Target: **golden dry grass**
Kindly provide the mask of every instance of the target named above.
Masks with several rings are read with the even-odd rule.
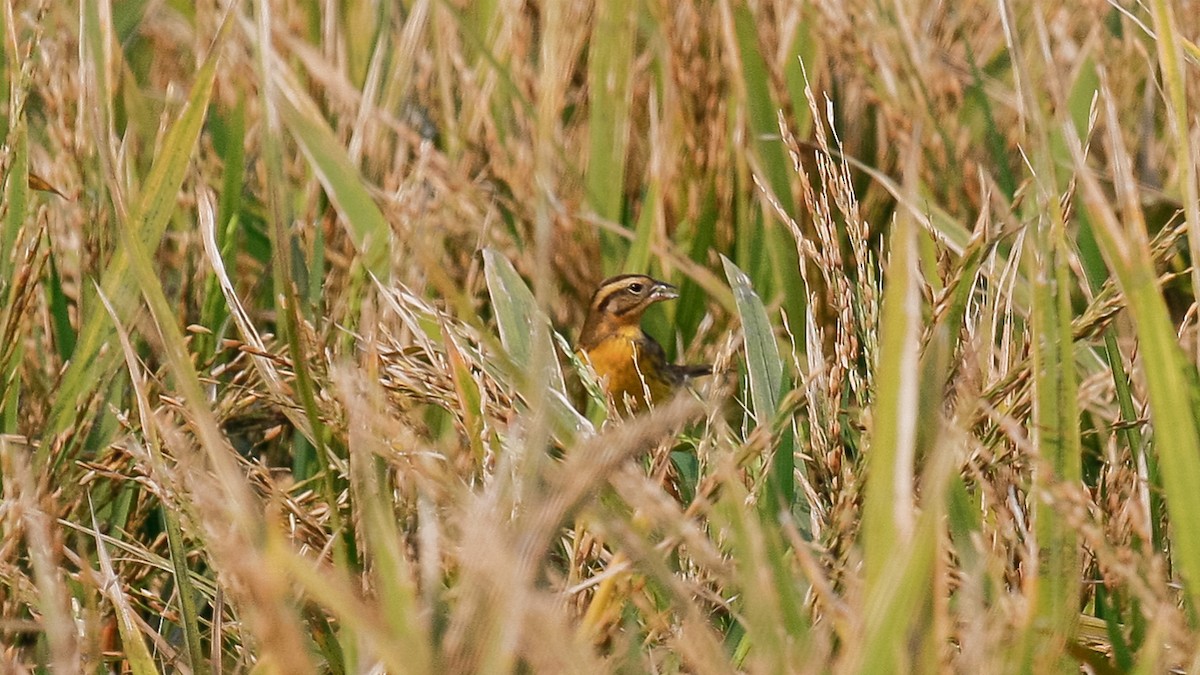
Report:
[[[1181,3],[798,2],[389,2],[286,0],[0,2],[3,151],[0,155],[0,672],[1032,672],[1194,670],[1200,578],[1200,431],[1196,423],[1196,242],[1194,125],[1197,16]],[[646,323],[677,361],[716,363],[717,377],[644,417],[610,420],[570,347],[595,284],[617,271],[645,272],[679,285],[682,298],[653,311]]]

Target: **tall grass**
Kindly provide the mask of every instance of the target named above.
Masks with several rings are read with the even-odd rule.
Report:
[[[1125,672],[1200,668],[1200,445],[1195,256],[1200,238],[1194,151],[1195,14],[1182,5],[1000,2],[401,2],[266,0],[21,2],[0,1],[0,183],[0,670],[7,672]],[[680,300],[655,307],[645,322],[677,362],[714,362],[714,377],[633,419],[613,412],[571,346],[598,281],[621,270],[645,272],[679,285]]]

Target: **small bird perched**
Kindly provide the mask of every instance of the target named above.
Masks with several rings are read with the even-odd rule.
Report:
[[[578,350],[585,356],[600,379],[605,391],[620,407],[632,413],[647,408],[646,393],[652,403],[662,403],[690,378],[712,374],[710,365],[679,365],[667,363],[663,348],[641,328],[640,322],[645,311],[654,303],[679,297],[677,289],[671,285],[644,275],[620,275],[604,280],[590,301],[589,311],[578,341]]]

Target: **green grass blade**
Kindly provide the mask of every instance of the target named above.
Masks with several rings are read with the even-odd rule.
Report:
[[[28,282],[22,283],[21,277],[34,271],[24,266],[28,262],[22,251],[17,251],[17,241],[27,219],[29,191],[28,182],[28,136],[25,124],[18,120],[9,134],[9,141],[13,146],[5,190],[5,218],[0,230],[0,289],[3,293],[3,304],[0,308],[0,331],[7,333],[7,328],[12,327],[16,334],[5,334],[4,347],[0,349],[0,410],[0,433],[17,433],[21,391],[20,373],[21,363],[19,346],[22,340],[20,324],[14,320],[21,310],[22,303],[19,297]]]
[[[351,162],[344,146],[339,142],[311,99],[290,77],[277,78],[278,95],[275,100],[284,123],[304,153],[330,199],[344,219],[350,236],[367,270],[385,283],[390,279],[391,243],[391,229],[368,189],[366,181]]]
[[[483,253],[486,279],[502,344],[514,366],[519,390],[529,392],[531,386],[546,386],[548,394],[547,401],[553,414],[555,433],[576,433],[591,429],[591,424],[568,403],[563,375],[556,357],[535,355],[534,350],[540,348],[553,349],[550,321],[538,306],[533,294],[507,258],[493,249],[485,249]],[[533,372],[533,368],[539,364],[545,369],[540,373]]]
[[[70,319],[70,311],[67,298],[55,258],[52,244],[48,255],[47,304],[51,317],[53,337],[58,357],[64,364],[68,360],[75,347],[76,335]]]
[[[992,159],[992,167],[1001,192],[1007,201],[1011,203],[1018,188],[1010,164],[1012,159],[1007,147],[1004,135],[998,127],[992,98],[988,96],[983,75],[976,62],[974,49],[969,40],[962,39],[963,46],[971,74],[972,82],[970,87],[964,91],[964,103],[961,114],[965,117],[979,116],[984,143]]]
[[[674,322],[675,328],[685,341],[692,338],[714,299],[707,294],[696,281],[689,277],[680,284],[680,297],[674,308]],[[690,223],[689,257],[693,260],[704,260],[716,242],[716,234],[720,219],[713,187],[709,186],[706,190],[700,211],[694,223]],[[674,345],[666,345],[669,356],[674,356]]]
[[[589,144],[586,188],[592,208],[600,218],[613,222],[621,222],[624,203],[626,159],[630,129],[630,109],[632,93],[632,62],[637,33],[636,13],[638,4],[629,0],[615,0],[598,4],[594,31],[605,38],[592,41],[588,61],[588,86],[590,114],[588,121]],[[601,240],[603,249],[602,256],[605,261],[620,259],[614,252],[625,248],[623,240],[610,233],[602,233]],[[648,199],[643,211],[649,211],[651,203]],[[635,269],[646,271],[644,266]],[[615,269],[605,269],[607,274]]]
[[[1180,37],[1173,6],[1166,0],[1151,0],[1153,22],[1157,37],[1155,41],[1162,78],[1162,84],[1166,91],[1166,101],[1169,112],[1168,118],[1173,127],[1174,155],[1178,164],[1180,188],[1187,228],[1190,257],[1192,261],[1200,261],[1200,188],[1197,184],[1196,156],[1192,143],[1192,117],[1189,112],[1186,76],[1182,59],[1182,44],[1185,40]],[[1193,296],[1200,299],[1200,265],[1193,264],[1191,273]],[[1200,343],[1193,358],[1200,359]]]
[[[535,344],[549,344],[549,320],[538,306],[533,294],[507,259],[493,248],[483,251],[486,279],[502,344],[517,366],[524,369],[533,365]],[[565,387],[562,373],[556,361],[552,361],[544,375],[549,378],[549,387],[563,392]],[[534,333],[545,333],[545,343],[535,338]]]
[[[759,426],[769,426],[778,409],[780,396],[785,389],[785,380],[782,357],[764,305],[752,287],[748,276],[731,261],[722,255],[722,262],[733,293],[743,329],[746,354],[746,361],[752,411]],[[769,470],[767,507],[777,514],[779,510],[788,510],[796,503],[794,441],[789,427],[780,436],[780,443]],[[801,511],[807,512],[807,502],[803,503]]]
[[[1037,243],[1024,257],[1032,262],[1031,320],[1033,396],[1032,438],[1044,462],[1034,470],[1034,491],[1047,493],[1058,484],[1076,485],[1081,481],[1080,438],[1074,346],[1071,323],[1069,267],[1061,211],[1052,207],[1050,221],[1028,241]],[[1049,628],[1053,638],[1041,642],[1036,651],[1043,668],[1060,660],[1078,614],[1080,578],[1077,532],[1053,506],[1036,502],[1033,506],[1034,522],[1043,561],[1037,576],[1038,623]]]
[[[714,521],[728,534],[731,556],[737,563],[739,606],[738,617],[746,632],[736,648],[749,651],[745,654],[760,672],[787,672],[787,664],[794,664],[803,653],[803,644],[809,622],[803,609],[805,595],[808,589],[803,576],[794,575],[788,566],[791,562],[777,519],[769,518],[743,506],[748,498],[745,487],[734,481],[727,481],[714,513]]]
[[[758,28],[759,18],[750,6],[740,3],[722,3],[723,21],[731,46],[736,47],[740,69],[737,74],[740,85],[734,89],[745,109],[751,170],[756,179],[763,181],[781,210],[794,219],[796,212],[791,184],[793,171],[781,137],[778,113],[782,106],[772,91],[770,66],[765,59]],[[805,305],[799,258],[791,232],[780,223],[757,209],[745,212],[748,222],[740,224],[749,241],[739,242],[738,259],[761,295],[772,301],[781,299],[790,316],[801,316]],[[789,59],[789,67],[796,67],[795,59]],[[809,108],[805,105],[800,115]]]
[[[213,131],[213,144],[223,164],[221,189],[215,231],[217,248],[223,259],[228,259],[235,252],[238,238],[236,234],[241,212],[245,177],[245,102],[242,98],[232,110],[224,111],[218,109],[209,124]],[[217,276],[210,274],[205,283],[204,299],[201,310],[200,324],[212,331],[212,335],[196,335],[195,350],[204,357],[214,356],[217,342],[222,336],[223,325],[227,323],[229,316]]]
[[[662,192],[657,182],[652,182],[648,187],[641,205],[641,209],[632,243],[629,247],[620,271],[624,273],[644,274],[649,272],[652,256],[652,246],[657,214],[662,206]],[[611,267],[609,256],[605,254],[605,275],[619,271],[615,267]]]
[[[137,616],[122,587],[121,579],[116,575],[99,527],[93,512],[92,516],[97,555],[101,566],[101,571],[107,582],[103,586],[109,599],[113,606],[125,658],[133,675],[157,675],[158,671],[148,648],[139,629]]]
[[[199,137],[212,91],[220,53],[231,31],[232,21],[226,18],[198,73],[186,105],[167,133],[141,191],[141,199],[130,216],[128,227],[135,227],[139,242],[145,247],[157,247],[177,202],[180,189]],[[114,350],[102,351],[112,334],[112,324],[103,307],[97,303],[86,309],[70,365],[61,380],[46,430],[46,438],[53,438],[70,427],[80,402],[87,397],[97,383],[105,381],[120,357]],[[128,321],[136,305],[135,285],[129,271],[129,251],[119,247],[102,275],[101,286],[104,295],[112,300],[117,316],[123,321]],[[46,442],[38,449],[37,466],[45,466],[51,444]]]
[[[775,413],[783,384],[783,362],[764,305],[752,287],[749,277],[730,260],[722,256],[722,262],[734,296],[739,316],[746,336],[747,368],[752,409],[758,424],[766,424]]]
[[[202,675],[210,671],[201,647],[199,627],[199,613],[196,604],[196,593],[192,584],[187,560],[188,554],[184,542],[178,513],[167,502],[160,502],[158,510],[166,531],[172,567],[179,600],[179,619],[183,629],[189,664],[192,670]],[[120,342],[130,375],[141,418],[145,421],[153,419],[148,399],[139,383],[144,379],[138,375],[139,367],[136,354],[128,335],[110,300],[99,290],[98,297],[107,312]],[[159,438],[154,430],[146,428],[147,444],[156,463],[161,464],[163,455],[159,447]],[[134,237],[128,236],[128,241],[135,241]],[[136,269],[138,262],[135,258],[133,264]],[[131,228],[127,227],[124,231],[129,232]],[[147,428],[153,424],[143,424]]]
[[[29,170],[29,145],[27,128],[23,120],[18,120],[8,134],[7,142],[10,148],[8,171],[5,187],[5,219],[0,234],[0,279],[14,279],[14,258],[19,254],[15,250],[18,235],[27,218],[30,191],[28,186]]]
[[[743,86],[750,134],[752,139],[751,144],[772,190],[786,212],[793,215],[794,207],[790,186],[790,166],[779,133],[777,118],[778,105],[771,92],[768,66],[764,59],[754,16],[749,6],[739,4],[731,8],[735,42],[741,62],[740,78]]]
[[[380,414],[379,402],[385,399],[379,388],[362,390],[361,381],[365,373],[344,367],[332,375],[350,417],[351,429],[349,437],[351,489],[365,539],[363,550],[370,558],[383,614],[395,651],[404,654],[404,661],[388,663],[393,670],[402,666],[409,672],[420,673],[431,672],[433,667],[432,641],[417,605],[417,587],[413,568],[403,550],[404,536],[397,526],[386,467],[378,457],[389,451],[382,441],[387,438],[386,417]]]
[[[383,220],[349,162],[345,149],[339,146],[315,105],[276,56],[269,26],[270,13],[265,4],[260,10],[257,37],[257,70],[261,83],[261,105],[280,110],[278,117],[269,116],[263,132],[263,162],[267,179],[268,234],[274,306],[293,361],[295,393],[311,433],[294,443],[294,464],[304,470],[318,463],[321,489],[328,503],[333,504],[346,485],[338,466],[344,465],[329,443],[329,432],[317,405],[317,383],[312,364],[311,345],[304,338],[304,323],[317,309],[307,302],[308,283],[314,273],[311,260],[305,258],[300,238],[291,225],[294,218],[290,196],[292,186],[286,177],[280,117],[289,128],[317,174],[321,174],[326,193],[348,220],[349,235],[359,253],[359,262],[370,270],[372,263],[381,270],[376,279],[390,280],[386,240],[364,250],[369,239],[358,236],[374,231],[378,240],[377,223]],[[343,527],[341,509],[334,508],[329,511],[331,531],[335,533],[332,548],[335,563],[351,567],[356,566],[357,552],[351,529]],[[351,219],[337,199],[352,196],[367,197],[364,202],[352,205],[366,216]],[[355,637],[347,630],[339,633],[340,648],[352,663]],[[308,6],[314,17],[318,15],[316,4]],[[309,462],[314,455],[319,462]]]
[[[918,341],[921,317],[916,232],[912,219],[899,216],[893,225],[890,241],[890,257],[887,263],[880,321],[879,363],[876,370],[877,389],[873,412],[870,448],[867,454],[867,483],[865,491],[861,536],[868,589],[873,589],[883,582],[885,573],[893,564],[893,552],[913,535],[913,487],[919,388]]]
[[[1179,344],[1159,285],[1128,159],[1116,120],[1115,106],[1106,88],[1102,88],[1102,97],[1109,122],[1108,146],[1114,161],[1115,182],[1123,216],[1118,219],[1101,184],[1088,165],[1082,143],[1071,127],[1065,130],[1084,201],[1090,213],[1097,241],[1125,296],[1138,338],[1153,429],[1153,443],[1158,459],[1172,532],[1200,532],[1200,441],[1194,404],[1199,394],[1193,381],[1196,368],[1187,360]],[[1200,537],[1178,536],[1172,539],[1173,562],[1184,582],[1184,590],[1193,611],[1200,607]]]
[[[931,587],[930,578],[937,550],[938,530],[941,526],[939,515],[944,514],[943,508],[933,508],[922,514],[911,539],[899,548],[889,552],[889,564],[879,572],[880,576],[870,591],[864,613],[866,624],[861,644],[851,654],[862,660],[856,671],[865,675],[894,672],[915,672],[905,659],[914,623],[926,616]]]
[[[1110,328],[1104,335],[1105,352],[1114,382],[1114,390],[1121,417],[1126,426],[1120,434],[1138,465],[1145,463],[1149,485],[1160,486],[1162,482],[1158,466],[1158,458],[1155,453],[1147,452],[1147,446],[1141,425],[1137,424],[1138,412],[1132,393],[1130,380],[1114,330]],[[1150,504],[1150,531],[1152,543],[1156,550],[1167,553],[1169,549],[1165,530],[1163,526],[1166,514],[1161,492],[1157,489],[1150,489],[1148,493]]]
[[[810,6],[805,8],[809,15],[809,20],[799,21],[791,38],[790,57],[786,59],[783,65],[785,83],[793,117],[790,122],[797,137],[804,138],[810,133],[814,121],[805,90],[809,83],[806,70],[818,64],[824,48],[818,33],[812,29],[817,25],[811,18],[818,8]]]
[[[131,224],[121,229],[121,243],[127,252],[132,277],[148,306],[161,341],[162,354],[189,414],[191,428],[203,450],[223,494],[217,498],[230,505],[225,507],[244,520],[238,523],[243,537],[250,538],[244,533],[253,532],[257,537],[265,525],[253,516],[260,511],[250,505],[249,489],[231,454],[193,364],[174,310],[166,297],[147,251],[137,236],[135,227]],[[306,662],[298,630],[294,627],[275,626],[271,628],[273,641],[263,648],[285,668],[289,663],[298,673],[305,670],[298,665]],[[282,597],[258,598],[267,607],[281,604]],[[192,664],[193,672],[207,672],[201,662]],[[192,591],[180,584],[180,593]]]

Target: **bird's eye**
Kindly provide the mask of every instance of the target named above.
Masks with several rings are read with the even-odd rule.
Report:
[[[627,287],[630,292],[634,294],[640,294],[644,289],[643,284],[634,282]]]

